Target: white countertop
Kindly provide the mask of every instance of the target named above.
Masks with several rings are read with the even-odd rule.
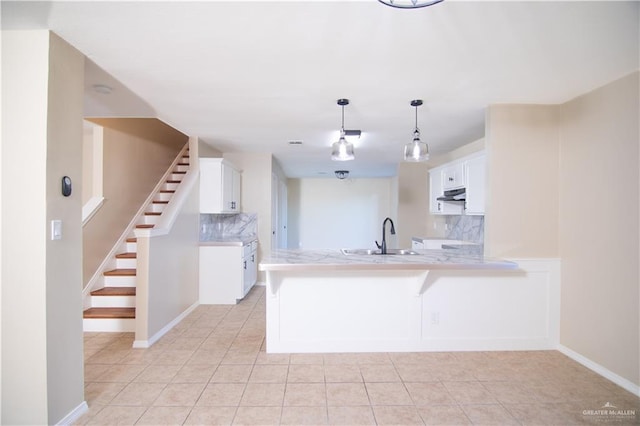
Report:
[[[488,258],[480,254],[470,254],[462,250],[413,250],[419,253],[418,255],[345,255],[338,249],[308,250],[286,249],[288,250],[274,250],[269,257],[261,261],[259,265],[260,271],[325,270],[466,270],[481,269],[510,270],[519,267],[516,263],[504,260]]]
[[[199,244],[201,246],[243,246],[248,245],[257,240],[257,236],[230,236],[226,237],[222,237],[205,241],[200,241]]]

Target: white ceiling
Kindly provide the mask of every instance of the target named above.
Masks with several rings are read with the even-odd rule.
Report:
[[[603,1],[539,2],[495,2],[447,0],[432,7],[414,10],[397,10],[372,0],[351,1],[105,2],[10,2],[2,0],[2,29],[50,28],[93,61],[88,64],[86,112],[88,116],[155,116],[189,135],[194,135],[223,151],[273,152],[289,177],[332,176],[335,169],[350,169],[352,177],[395,175],[404,144],[411,140],[415,116],[409,101],[422,98],[425,104],[418,109],[419,126],[433,153],[443,153],[484,136],[484,110],[494,103],[561,103],[639,69],[639,39],[640,3]],[[330,146],[337,138],[341,115],[336,99],[348,98],[352,103],[345,108],[345,129],[361,129],[364,135],[356,144],[356,161],[340,163],[330,161]],[[90,86],[101,83],[115,87],[111,96],[93,93]],[[302,146],[289,146],[290,140],[303,140]]]

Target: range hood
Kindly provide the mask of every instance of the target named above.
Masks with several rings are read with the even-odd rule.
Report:
[[[444,195],[437,198],[438,201],[466,201],[466,188],[458,188],[460,189],[446,190],[444,191]]]

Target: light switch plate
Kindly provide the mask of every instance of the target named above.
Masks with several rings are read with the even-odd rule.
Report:
[[[51,240],[61,240],[62,238],[62,221],[60,220],[52,220],[51,223]]]

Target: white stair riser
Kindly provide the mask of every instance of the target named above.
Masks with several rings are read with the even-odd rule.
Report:
[[[177,180],[181,181],[183,179],[184,175],[185,174],[179,173],[172,173],[169,178],[171,180]]]
[[[160,218],[160,216],[156,215],[145,215],[144,218],[144,224],[157,224]]]
[[[162,212],[167,205],[168,204],[158,204],[152,203],[147,209],[147,211],[154,212]]]
[[[174,169],[177,171],[185,171],[185,172],[189,170],[189,166],[187,165],[179,165]]]
[[[135,332],[135,319],[122,319],[118,318],[112,319],[101,319],[87,318],[83,320],[83,330],[86,332]]]
[[[166,183],[163,185],[163,189],[168,190],[176,190],[179,184],[177,183]]]
[[[127,243],[126,244],[126,251],[129,252],[137,252],[137,243],[135,242],[129,242]]]
[[[91,307],[135,307],[135,296],[91,296]]]
[[[136,269],[137,267],[137,259],[116,259],[116,268],[119,269]]]
[[[156,195],[156,199],[162,201],[169,201],[171,198],[173,194],[171,193],[159,193]]]
[[[136,276],[104,276],[104,285],[110,287],[136,287]]]

